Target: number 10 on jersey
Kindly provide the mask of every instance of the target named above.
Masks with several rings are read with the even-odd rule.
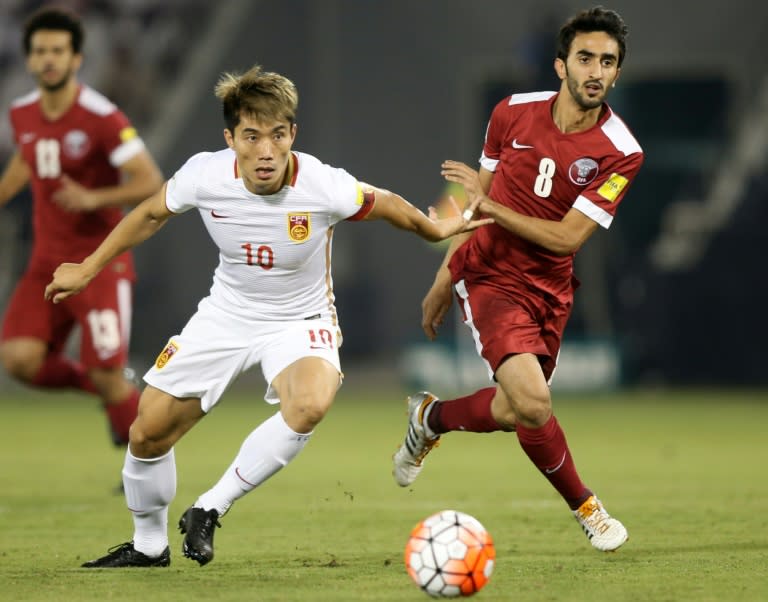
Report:
[[[269,245],[260,245],[254,250],[252,243],[246,243],[241,245],[241,248],[245,249],[246,255],[246,261],[247,265],[255,265],[261,267],[262,269],[269,270],[274,266],[274,251]]]

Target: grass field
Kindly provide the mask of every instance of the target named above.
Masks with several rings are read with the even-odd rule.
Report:
[[[132,537],[132,524],[121,497],[110,494],[119,479],[123,453],[106,446],[105,422],[94,402],[74,396],[17,394],[0,396],[0,600],[96,600],[413,601],[429,599],[410,582],[403,568],[402,551],[408,532],[419,519],[439,509],[454,508],[478,516],[494,537],[499,557],[489,585],[475,597],[479,601],[768,601],[768,442],[768,393],[631,393],[593,398],[559,397],[555,405],[583,478],[630,530],[630,541],[614,555],[594,552],[562,501],[529,463],[512,435],[449,434],[429,459],[423,475],[411,488],[397,488],[390,474],[390,457],[402,436],[405,418],[402,393],[365,399],[345,389],[303,454],[287,469],[235,505],[216,534],[216,559],[204,568],[182,557],[176,523],[182,511],[218,477],[252,427],[272,412],[256,391],[250,401],[243,394],[228,398],[176,447],[179,489],[170,511],[172,563],[168,569],[95,571],[78,568],[81,563]]]

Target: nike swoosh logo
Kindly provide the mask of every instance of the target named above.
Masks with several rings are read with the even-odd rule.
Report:
[[[531,145],[526,145],[518,143],[517,139],[514,139],[512,143],[512,147],[516,149],[526,149],[535,148]]]
[[[566,452],[564,452],[562,459],[558,465],[553,468],[550,469],[548,468],[543,471],[547,474],[552,474],[558,470],[562,467],[566,459]]]
[[[211,212],[210,213],[213,218],[227,218],[230,216],[225,215],[221,215],[216,213],[215,210],[211,210]]]

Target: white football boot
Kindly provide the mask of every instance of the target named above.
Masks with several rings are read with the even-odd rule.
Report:
[[[424,391],[408,397],[407,401],[408,425],[407,432],[403,443],[393,456],[393,475],[398,485],[404,487],[413,483],[423,468],[423,461],[432,448],[439,444],[439,436],[428,437],[425,428],[425,422],[426,412],[430,405],[439,400],[436,396],[429,392]]]
[[[576,510],[571,512],[582,527],[592,546],[601,551],[614,551],[628,540],[628,532],[621,522],[609,515],[598,498],[593,494]]]

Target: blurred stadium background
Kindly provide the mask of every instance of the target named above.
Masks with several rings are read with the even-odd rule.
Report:
[[[563,19],[589,2],[538,0],[468,2],[459,0],[219,0],[83,0],[64,2],[85,16],[87,39],[81,79],[110,96],[132,118],[168,178],[191,153],[223,147],[221,112],[211,91],[220,71],[245,70],[255,62],[293,78],[301,93],[297,147],[374,184],[394,189],[425,210],[445,194],[438,167],[445,157],[476,162],[490,108],[507,93],[557,87],[552,65],[556,30]],[[628,59],[610,103],[631,127],[646,151],[646,163],[611,229],[593,237],[577,258],[577,274],[582,281],[555,385],[563,389],[584,390],[628,386],[765,386],[768,376],[764,367],[768,289],[762,253],[768,216],[768,67],[762,59],[768,27],[768,5],[747,0],[687,2],[674,0],[616,1],[602,3],[621,12],[630,27]],[[342,357],[347,374],[357,380],[433,386],[442,393],[486,379],[463,328],[446,328],[440,345],[425,345],[420,328],[420,305],[443,251],[378,223],[338,227],[334,247],[337,302],[345,335]],[[141,372],[184,323],[208,289],[217,258],[197,215],[187,214],[135,251],[140,277],[135,290],[132,362]],[[0,161],[4,164],[13,149],[6,113],[10,100],[32,88],[20,51],[20,23],[41,1],[3,0],[0,22]],[[23,268],[30,235],[30,200],[23,193],[0,212],[0,311]]]

